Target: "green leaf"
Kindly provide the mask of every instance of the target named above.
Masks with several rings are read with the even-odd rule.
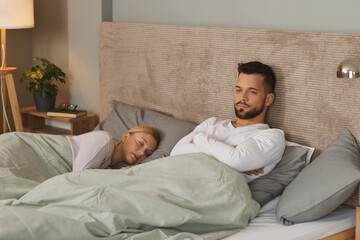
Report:
[[[65,80],[66,74],[62,71],[63,70],[45,58],[34,57],[32,60],[41,62],[41,65],[38,64],[34,66],[29,70],[25,71],[20,78],[20,82],[24,82],[25,80],[30,79],[30,82],[26,85],[25,89],[30,92],[37,92],[41,97],[45,97],[47,95],[52,95],[56,96],[58,93],[58,86],[50,82],[55,82],[66,83]]]

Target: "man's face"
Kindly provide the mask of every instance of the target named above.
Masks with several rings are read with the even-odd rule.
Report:
[[[272,99],[270,102],[267,96],[270,94],[266,94],[265,89],[263,83],[264,79],[262,75],[258,74],[248,74],[240,73],[235,88],[234,107],[236,116],[240,119],[250,119],[255,117],[264,112],[264,108],[271,105]]]

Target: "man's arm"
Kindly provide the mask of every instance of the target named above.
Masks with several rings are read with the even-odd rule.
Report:
[[[245,172],[261,168],[280,160],[285,148],[285,141],[283,132],[276,129],[270,129],[261,134],[258,135],[237,146],[231,146],[208,136],[206,133],[199,133],[194,136],[194,144],[207,153],[236,170],[240,172]]]
[[[176,155],[189,153],[202,152],[203,150],[198,146],[193,144],[193,139],[195,135],[201,132],[206,133],[209,124],[215,121],[215,118],[209,118],[200,124],[190,133],[184,137],[175,145],[170,154],[170,156]]]

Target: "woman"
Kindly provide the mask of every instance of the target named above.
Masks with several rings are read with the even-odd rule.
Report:
[[[155,128],[144,126],[137,126],[124,133],[120,141],[115,142],[110,134],[104,131],[95,131],[76,136],[68,136],[67,139],[69,140],[73,157],[73,162],[72,171],[78,171],[86,169],[108,168],[119,163],[125,163],[131,165],[137,164],[141,162],[155,150],[160,140],[159,132]]]
[[[76,136],[67,136],[18,132],[13,132],[0,135],[0,199],[18,198],[44,181],[57,175],[86,169],[109,168],[118,163],[123,163],[133,165],[141,162],[156,149],[160,139],[158,131],[154,128],[143,126],[139,126],[131,129],[123,134],[119,142],[114,141],[110,134],[104,131],[95,131]]]

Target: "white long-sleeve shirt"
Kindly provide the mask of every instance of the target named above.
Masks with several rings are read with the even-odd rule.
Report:
[[[68,136],[67,138],[70,144],[72,152],[73,158],[73,171],[79,171],[87,169],[104,169],[109,167],[111,163],[111,158],[114,148],[114,141],[111,135],[105,131],[94,131],[75,136]]]
[[[280,160],[285,148],[285,143],[284,132],[279,129],[269,128],[268,124],[258,124],[242,127],[234,127],[230,120],[220,120],[213,117],[206,120],[196,127],[193,132],[182,138],[171,151],[170,156],[188,153],[200,152],[204,152],[209,155],[226,164],[237,171],[242,172],[258,169],[264,167],[264,173],[257,176],[244,174],[248,182],[254,179],[270,172]]]

